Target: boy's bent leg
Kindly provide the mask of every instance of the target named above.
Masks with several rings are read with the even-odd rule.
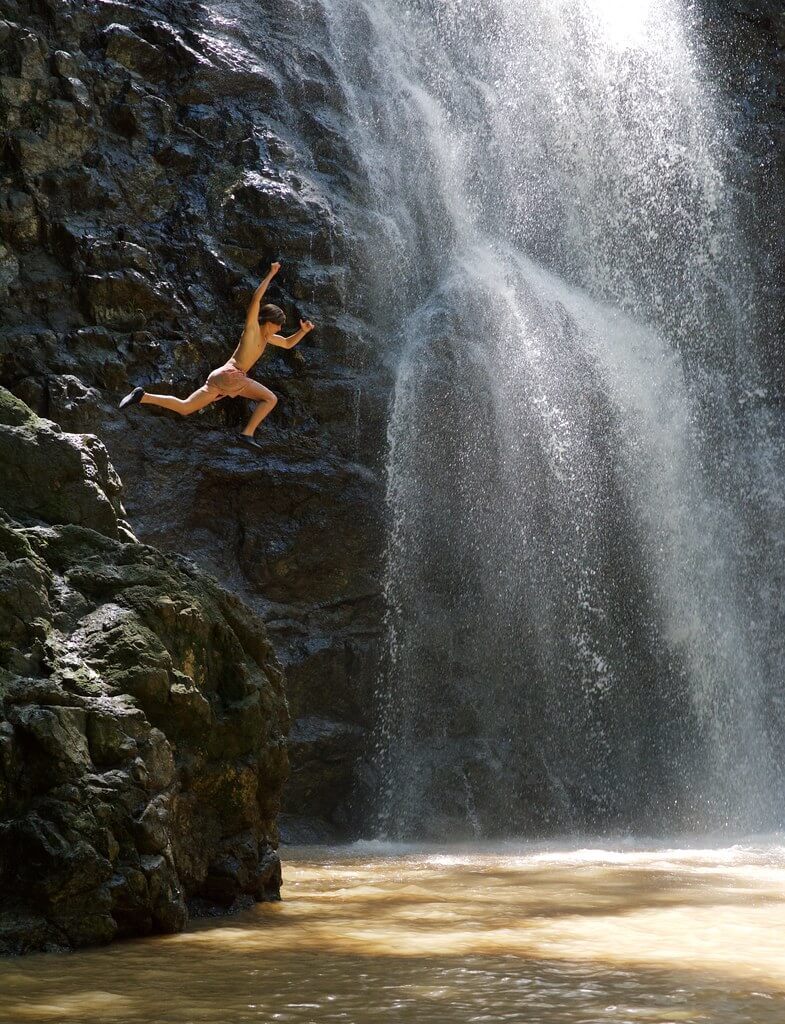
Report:
[[[276,395],[266,387],[255,381],[249,381],[240,394],[244,397],[259,402],[242,432],[245,436],[252,436],[259,425],[274,408],[278,400]]]
[[[186,416],[199,410],[216,401],[222,397],[221,393],[213,389],[203,386],[185,399],[179,399],[173,396],[151,394],[145,393],[140,400],[140,404],[148,404],[162,407]]]

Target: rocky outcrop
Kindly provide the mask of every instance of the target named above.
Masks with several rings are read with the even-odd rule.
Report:
[[[64,432],[0,388],[0,863],[0,953],[74,947],[124,936],[182,929],[190,913],[221,912],[249,901],[277,898],[281,879],[275,821],[287,768],[285,741],[288,719],[282,676],[261,622],[189,560],[168,556],[136,541],[123,517],[119,481],[98,438]]]
[[[362,167],[348,144],[346,100],[329,55],[329,29],[317,15],[306,24],[287,3],[241,0],[225,18],[219,6],[164,0],[38,0],[30,4],[0,0],[0,108],[5,128],[0,175],[0,382],[66,430],[98,432],[125,483],[125,502],[138,537],[168,551],[185,551],[261,615],[296,687],[295,718],[326,717],[337,736],[344,736],[346,773],[338,788],[330,771],[319,785],[319,740],[301,742],[292,773],[320,797],[316,834],[350,833],[358,824],[355,772],[358,730],[366,730],[379,649],[383,488],[381,465],[389,384],[374,331],[363,318],[363,302],[374,302],[371,272],[362,255],[363,198],[369,187]],[[291,325],[308,315],[318,327],[298,349],[267,356],[257,373],[282,398],[260,435],[264,450],[257,455],[232,443],[233,432],[249,411],[243,400],[227,400],[188,420],[144,409],[118,415],[115,402],[133,383],[187,395],[233,350],[247,300],[272,258],[285,260],[268,298],[284,306]]]

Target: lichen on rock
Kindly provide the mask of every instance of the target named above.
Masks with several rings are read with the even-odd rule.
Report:
[[[191,912],[212,912],[278,896],[281,879],[275,820],[287,767],[285,742],[288,720],[282,675],[260,621],[191,562],[136,542],[122,518],[120,484],[98,438],[67,433],[34,415],[22,402],[0,388],[0,875],[0,953],[74,947],[124,936],[180,930]]]

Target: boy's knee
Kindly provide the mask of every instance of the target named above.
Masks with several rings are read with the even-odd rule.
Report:
[[[268,400],[270,407],[272,408],[276,406],[278,402],[278,398],[276,394],[272,394]]]

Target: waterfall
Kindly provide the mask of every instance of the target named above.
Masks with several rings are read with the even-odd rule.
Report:
[[[369,182],[362,215],[370,248],[358,256],[359,295],[388,339],[396,383],[389,423],[387,597],[388,658],[378,695],[378,827],[386,835],[435,837],[575,829],[770,828],[784,825],[782,669],[783,429],[767,400],[744,206],[726,185],[734,147],[689,0],[330,0],[326,20],[358,152]]]

